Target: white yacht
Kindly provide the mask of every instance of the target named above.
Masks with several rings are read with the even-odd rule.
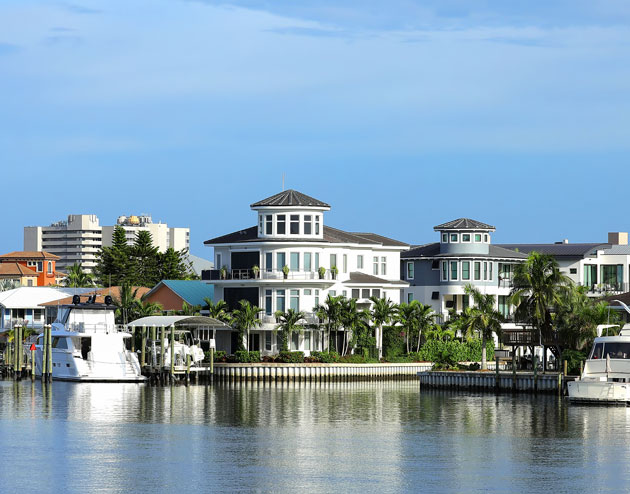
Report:
[[[608,336],[603,336],[605,330],[608,334],[611,329],[620,327],[616,325],[604,325],[598,326],[597,337],[594,341],[593,347],[586,361],[583,372],[579,379],[568,383],[568,394],[570,399],[576,401],[620,403],[630,402],[630,324],[625,324],[618,335]]]
[[[65,305],[58,308],[57,320],[52,324],[51,332],[52,342],[52,379],[75,381],[88,381],[141,382],[146,380],[141,371],[137,356],[126,348],[126,340],[131,338],[131,334],[119,330],[115,323],[115,308],[109,296],[105,297],[105,303],[95,303],[95,297],[91,297],[87,303],[80,303],[80,298],[76,295],[72,305]],[[37,339],[35,358],[36,364],[36,375],[42,376],[43,333]]]

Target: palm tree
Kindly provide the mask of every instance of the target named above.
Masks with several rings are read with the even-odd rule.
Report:
[[[204,302],[206,303],[206,307],[209,312],[209,316],[218,320],[229,324],[231,320],[231,316],[229,312],[229,308],[227,304],[224,300],[220,300],[215,303],[213,300],[208,297],[204,297]]]
[[[118,323],[126,325],[128,321],[136,319],[136,314],[138,303],[138,287],[134,288],[131,284],[124,282],[121,286],[119,292],[119,297],[114,297],[112,302],[117,306],[116,317]]]
[[[136,308],[136,315],[138,318],[161,314],[163,311],[163,306],[159,303],[144,301],[137,300]]]
[[[233,311],[232,316],[233,326],[239,331],[241,346],[242,347],[243,338],[246,332],[247,340],[247,346],[246,348],[249,352],[249,337],[250,329],[251,329],[261,326],[261,321],[258,316],[262,309],[250,303],[248,300],[241,300],[239,303],[239,308]]]
[[[378,358],[381,359],[383,354],[382,343],[382,336],[383,326],[391,322],[396,315],[397,311],[397,307],[390,299],[380,298],[373,296],[369,298],[373,304],[371,310],[372,319],[376,330],[375,333],[376,345],[378,349]]]
[[[89,287],[94,286],[93,274],[83,271],[81,264],[75,263],[69,267],[67,275],[63,280],[63,285],[69,287]]]
[[[282,336],[282,351],[289,351],[289,344],[293,332],[301,333],[303,330],[303,325],[299,324],[305,317],[305,313],[301,311],[297,311],[293,309],[288,309],[288,312],[276,311],[275,316],[280,320],[275,330],[281,332]]]
[[[516,266],[513,278],[513,288],[510,295],[510,302],[516,307],[515,317],[521,321],[529,323],[533,329],[532,344],[540,343],[545,349],[545,342],[554,341],[553,321],[552,312],[561,304],[563,294],[573,282],[559,270],[558,264],[553,257],[535,252],[530,253],[526,261]],[[560,356],[560,351],[556,344],[552,348],[558,359]]]
[[[324,303],[317,306],[314,309],[319,319],[326,321],[327,337],[328,344],[326,350],[330,352],[330,343],[332,331],[337,331],[341,326],[341,315],[342,307],[341,303],[344,296],[331,296],[329,293]],[[335,343],[335,350],[338,351],[337,345]]]
[[[422,332],[432,329],[435,324],[435,319],[437,315],[431,306],[422,304],[414,300],[410,303],[412,304],[416,303],[415,315],[417,320],[417,327],[418,335],[416,352],[419,352]]]
[[[178,312],[182,315],[191,315],[189,316],[199,315],[200,307],[201,306],[195,305],[190,305],[185,300],[182,304],[182,309]]]
[[[475,305],[465,309],[462,315],[463,322],[461,327],[469,334],[473,334],[480,333],[482,340],[482,357],[481,370],[487,370],[487,356],[486,343],[488,339],[493,339],[493,332],[500,336],[501,330],[502,315],[495,308],[495,296],[491,294],[483,294],[471,284],[465,286],[465,294],[472,297]]]
[[[344,329],[344,340],[342,348],[342,354],[346,355],[350,349],[354,349],[358,345],[362,349],[369,352],[369,348],[373,348],[375,344],[374,338],[368,336],[370,315],[368,310],[358,310],[356,300],[343,297],[340,302],[341,306],[340,316],[341,324]]]
[[[405,335],[405,340],[407,353],[410,353],[410,335],[418,332],[418,323],[416,305],[419,303],[415,300],[409,303],[400,303],[396,316],[396,322],[399,324]]]

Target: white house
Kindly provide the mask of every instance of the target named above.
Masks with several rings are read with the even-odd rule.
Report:
[[[215,285],[214,301],[224,299],[232,310],[244,299],[264,309],[261,329],[251,332],[249,349],[274,354],[280,349],[274,330],[277,325],[274,313],[292,308],[307,313],[306,322],[315,326],[318,322],[313,312],[314,307],[324,302],[328,294],[356,299],[360,307],[370,306],[369,296],[386,297],[399,304],[401,291],[408,285],[399,278],[400,253],[408,249],[407,244],[372,233],[345,232],[325,225],[325,213],[331,209],[328,204],[294,190],[287,190],[251,205],[257,216],[257,225],[203,242],[214,249],[215,270],[204,271],[202,278]],[[323,332],[319,329],[307,329],[300,335],[295,334],[290,344],[291,350],[311,351],[323,349]],[[237,335],[233,334],[231,342],[217,341],[217,347],[234,349]]]

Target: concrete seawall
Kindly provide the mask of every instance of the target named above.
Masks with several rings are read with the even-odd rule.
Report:
[[[503,391],[526,392],[562,392],[568,379],[557,373],[537,374],[524,372],[510,373],[481,372],[475,371],[422,371],[417,373],[422,387],[469,390]]]
[[[333,363],[329,364],[315,363],[289,364],[273,363],[217,363],[214,367],[214,378],[221,380],[239,380],[272,382],[285,381],[323,382],[344,381],[375,380],[417,379],[418,373],[426,371],[432,367],[432,363],[394,363],[372,364],[353,364]]]

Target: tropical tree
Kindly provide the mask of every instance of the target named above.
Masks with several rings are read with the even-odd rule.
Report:
[[[319,319],[325,321],[327,333],[327,351],[330,351],[331,347],[331,335],[333,331],[338,331],[342,324],[341,317],[343,296],[333,296],[329,293],[324,303],[313,308]],[[335,340],[335,349],[338,353],[337,340]]]
[[[487,352],[486,348],[487,340],[493,338],[493,333],[501,336],[501,329],[502,315],[495,308],[495,296],[491,294],[483,294],[471,284],[465,285],[465,294],[473,297],[474,306],[469,306],[463,311],[461,327],[470,335],[479,334],[482,340],[482,357],[481,370],[487,370]]]
[[[229,324],[232,318],[230,314],[228,305],[224,300],[220,300],[215,302],[208,297],[204,297],[204,301],[206,304],[205,309],[209,310],[209,316],[225,323]]]
[[[560,341],[564,349],[581,350],[589,346],[597,335],[597,326],[601,324],[617,324],[620,318],[616,311],[610,311],[608,302],[595,300],[587,296],[587,287],[571,285],[560,294],[561,302],[555,309],[554,325],[557,329]]]
[[[21,285],[19,281],[20,280],[3,279],[5,280],[0,280],[0,292],[9,290],[17,288]]]
[[[346,355],[350,350],[355,349],[359,350],[364,357],[368,356],[370,349],[375,347],[375,340],[371,333],[369,324],[370,318],[369,309],[359,310],[355,299],[348,299],[342,296],[340,315],[341,326],[344,330],[344,339],[342,347],[342,354]]]
[[[369,298],[372,302],[371,314],[375,329],[375,338],[378,351],[378,358],[381,359],[383,351],[382,344],[382,338],[383,326],[390,323],[395,318],[397,311],[397,307],[390,299],[380,298],[373,296]]]
[[[233,326],[239,333],[240,350],[242,347],[242,342],[244,337],[246,336],[247,345],[246,348],[249,352],[249,338],[250,330],[261,325],[261,321],[258,317],[258,314],[263,310],[246,300],[239,301],[239,308],[232,312],[232,322]]]
[[[187,315],[191,316],[198,315],[201,308],[199,305],[190,305],[185,300],[182,304],[182,309],[178,312],[182,315]]]
[[[419,352],[420,348],[421,338],[423,332],[431,330],[435,324],[435,319],[437,315],[431,306],[429,305],[422,304],[414,300],[411,304],[417,303],[415,314],[417,321],[417,333],[416,352]]]
[[[155,285],[161,280],[159,270],[158,261],[159,253],[158,248],[153,245],[153,241],[151,233],[145,230],[142,230],[136,233],[136,237],[134,243],[129,249],[129,259],[133,275],[134,283],[139,286],[146,286],[150,287]]]
[[[163,311],[163,307],[160,303],[152,302],[137,300],[137,303],[135,307],[135,314],[136,318],[152,316],[153,315],[160,315]]]
[[[113,301],[117,308],[116,311],[116,323],[125,325],[136,318],[138,303],[138,287],[134,287],[128,283],[123,283],[120,288],[118,297],[113,297]]]
[[[289,351],[289,343],[294,332],[301,333],[303,330],[303,324],[300,324],[300,321],[303,321],[305,317],[305,313],[302,311],[297,311],[293,309],[288,309],[287,312],[276,311],[275,315],[279,322],[276,328],[276,332],[280,332],[282,341],[281,346],[282,351]]]
[[[67,276],[63,280],[62,285],[69,287],[89,287],[94,286],[94,278],[92,274],[84,271],[80,263],[75,263],[68,268]]]
[[[102,247],[99,253],[95,270],[96,275],[103,286],[112,286],[123,285],[124,283],[133,284],[133,276],[129,254],[130,247],[127,245],[126,232],[122,226],[118,225],[114,229],[112,240],[112,245],[108,247]]]
[[[568,277],[561,272],[555,259],[551,256],[535,252],[530,253],[527,259],[524,263],[516,265],[513,278],[513,288],[510,295],[510,302],[516,307],[515,316],[518,320],[528,323],[532,329],[532,343],[545,345],[545,342],[554,341],[553,316],[554,311],[562,302],[563,296],[572,282]],[[552,350],[558,359],[560,356],[560,350],[557,345],[551,345]]]

